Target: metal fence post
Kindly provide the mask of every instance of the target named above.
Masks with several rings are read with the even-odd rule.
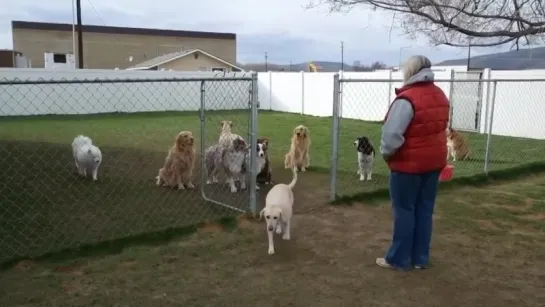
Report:
[[[392,101],[392,90],[393,84],[392,80],[393,78],[393,74],[392,69],[390,69],[389,74],[389,79],[390,81],[388,87],[388,92],[387,105],[387,109],[388,109]]]
[[[489,169],[490,149],[492,132],[494,113],[495,103],[496,99],[496,95],[497,81],[494,81],[493,84],[491,101],[490,116],[489,126],[488,128],[486,145],[485,156],[484,167],[484,171],[485,175],[488,175]]]
[[[449,118],[449,127],[452,128],[453,115],[453,111],[454,107],[452,98],[453,98],[454,91],[454,87],[455,71],[451,69],[450,85],[449,92],[449,97],[448,97],[450,104],[450,108],[449,113],[450,111]]]
[[[332,201],[336,199],[336,186],[338,162],[338,150],[339,121],[340,97],[341,94],[339,73],[337,73],[333,77],[334,82],[333,89],[333,102],[332,125],[332,153],[330,175],[330,200]]]
[[[200,140],[200,156],[204,158],[204,154],[206,146],[206,133],[205,110],[205,81],[201,81],[200,88],[200,130],[201,128],[200,135],[201,133]],[[206,179],[206,175],[204,171],[202,171],[206,169],[205,163],[205,159],[200,159],[201,168],[201,177],[200,184],[202,197],[206,200],[207,199],[206,194],[204,188]]]
[[[249,208],[254,217],[257,213],[257,196],[256,198],[257,189],[256,191],[257,177],[258,173],[256,168],[257,164],[257,153],[254,149],[257,142],[258,118],[258,76],[257,72],[252,72],[251,90],[250,111],[250,147],[250,171],[249,194]]]

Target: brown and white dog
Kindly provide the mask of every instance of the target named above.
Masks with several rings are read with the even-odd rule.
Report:
[[[260,183],[269,184],[273,184],[272,179],[272,169],[268,155],[269,143],[269,142],[268,138],[259,138],[257,142],[258,144],[262,144],[263,151],[265,156],[264,155],[264,159],[265,163],[263,167],[260,171],[257,177],[257,182]]]
[[[221,126],[221,132],[219,138],[218,144],[221,146],[228,148],[232,146],[235,139],[240,139],[244,140],[241,136],[232,132],[233,125],[232,121],[229,121],[225,120],[220,122]]]
[[[308,128],[302,125],[299,125],[294,129],[289,152],[285,156],[284,164],[286,169],[295,168],[299,168],[303,173],[309,167],[310,163],[309,152],[311,141]]]
[[[472,153],[469,147],[467,140],[464,135],[452,128],[447,128],[447,147],[448,151],[447,156],[447,161],[449,160],[449,156],[453,157],[453,161],[459,160],[463,160],[467,159],[471,157]]]
[[[194,138],[191,131],[182,131],[177,136],[174,143],[169,152],[165,160],[164,166],[159,171],[158,176],[156,176],[156,186],[178,187],[178,189],[183,189],[186,187],[190,189],[195,188],[191,181],[192,179],[195,159]]]

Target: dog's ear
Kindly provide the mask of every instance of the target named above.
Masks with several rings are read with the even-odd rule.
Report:
[[[223,127],[225,122],[226,121],[220,121],[220,126]]]
[[[90,154],[92,153],[90,148],[87,153]]]

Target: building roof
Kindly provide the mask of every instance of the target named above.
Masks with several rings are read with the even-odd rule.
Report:
[[[167,63],[198,52],[203,54],[218,61],[237,69],[243,71],[244,69],[215,56],[200,49],[187,49],[189,50],[184,50],[176,52],[165,54],[145,61],[137,64],[126,69],[129,70],[143,70],[148,69]]]
[[[232,33],[205,32],[195,31],[170,30],[158,29],[136,28],[89,25],[82,25],[83,32],[92,33],[114,34],[137,35],[159,36],[200,38],[221,39],[227,39],[236,40],[236,34]],[[51,23],[39,22],[15,21],[11,21],[12,29],[42,30],[45,31],[72,31],[72,24]]]

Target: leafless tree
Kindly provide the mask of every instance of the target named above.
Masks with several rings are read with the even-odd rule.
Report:
[[[518,49],[520,45],[534,45],[545,39],[545,1],[541,0],[316,0],[309,4],[308,8],[324,5],[329,6],[331,12],[347,11],[356,6],[367,6],[375,10],[382,10],[394,12],[394,23],[413,39],[420,34],[426,37],[435,45],[488,47],[510,43]]]
[[[381,69],[386,69],[387,67],[387,65],[382,62],[376,61],[371,64],[371,68],[374,70]]]

